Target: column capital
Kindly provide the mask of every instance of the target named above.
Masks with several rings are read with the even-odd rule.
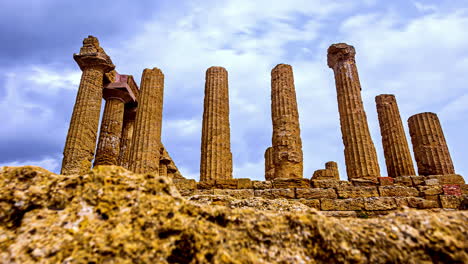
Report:
[[[282,63],[277,65],[272,69],[271,74],[273,74],[277,72],[283,71],[287,71],[292,72],[292,66],[288,64],[282,64]]]
[[[349,45],[345,43],[336,43],[338,44],[333,44],[329,47],[327,52],[328,52],[327,56],[328,66],[333,69],[334,68],[340,63],[345,61],[349,61],[354,62],[356,52],[353,46]]]
[[[80,50],[79,54],[74,54],[73,57],[79,66],[82,71],[88,68],[102,68],[106,72],[113,70],[115,66],[109,56],[105,52],[99,45],[99,42],[97,38],[92,36],[89,36],[83,40],[83,45]]]
[[[395,95],[391,94],[381,94],[375,97],[375,101],[378,105],[383,104],[387,104],[389,103],[396,102],[396,100]]]

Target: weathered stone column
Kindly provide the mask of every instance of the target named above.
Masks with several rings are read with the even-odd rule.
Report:
[[[339,180],[339,173],[338,166],[337,162],[331,161],[325,163],[325,169],[330,171],[333,176],[337,179]]]
[[[63,154],[61,174],[83,174],[89,171],[93,159],[96,146],[96,140],[99,122],[103,91],[103,81],[104,73],[109,71],[115,68],[111,60],[100,46],[97,38],[90,36],[84,40],[79,54],[74,54],[75,60],[83,71],[69,128]]]
[[[134,105],[126,105],[124,112],[123,125],[121,138],[120,145],[120,151],[118,161],[119,165],[127,169],[129,168],[130,158],[130,153],[131,145],[133,134],[137,107]]]
[[[161,70],[157,68],[147,69],[143,71],[138,100],[138,105],[134,130],[134,134],[132,140],[130,154],[130,170],[139,173],[154,172],[159,173],[159,164],[161,137],[163,104],[164,76]]]
[[[380,170],[377,157],[376,150],[369,131],[366,114],[364,108],[361,96],[361,88],[357,69],[355,61],[355,51],[354,47],[343,43],[331,45],[328,50],[328,66],[334,70],[335,78],[342,136],[345,149],[344,150],[347,174],[349,180],[358,179],[363,179],[376,180],[380,175]]]
[[[221,67],[209,67],[206,72],[204,106],[202,130],[201,147],[200,181],[204,181],[220,179],[232,179],[232,154],[230,148],[230,133],[229,110],[228,74],[225,68]]]
[[[454,168],[447,144],[438,118],[435,113],[426,112],[411,116],[408,120],[409,129],[415,158],[418,168],[419,175],[436,175],[455,174]]]
[[[325,163],[325,169],[321,169],[317,170],[313,173],[312,180],[339,180],[339,174],[338,165],[337,163],[333,161],[328,161],[330,162]]]
[[[273,150],[274,178],[303,178],[303,160],[302,143],[300,135],[299,117],[294,84],[293,71],[291,65],[279,64],[271,71],[271,108],[273,128],[272,144]]]
[[[274,172],[273,153],[273,147],[268,147],[265,152],[264,156],[265,160],[265,179],[268,181],[274,179]]]
[[[159,176],[168,176],[168,166],[172,161],[169,155],[164,146],[163,147],[161,143],[160,153],[159,170]]]
[[[382,143],[386,164],[388,176],[393,177],[415,175],[414,167],[405,133],[399,111],[395,96],[388,94],[377,95],[375,98],[382,139]]]

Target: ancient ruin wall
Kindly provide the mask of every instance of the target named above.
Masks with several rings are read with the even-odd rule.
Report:
[[[300,135],[299,117],[295,90],[292,66],[284,64],[279,64],[271,71],[271,108],[273,128],[272,144],[273,150],[274,178],[303,178],[303,162],[302,143]]]
[[[264,156],[265,162],[265,179],[268,180],[272,180],[274,177],[274,172],[273,153],[273,147],[268,147],[265,152]]]
[[[104,73],[108,72],[115,67],[110,59],[104,51],[99,45],[97,38],[90,36],[84,40],[79,54],[75,54],[74,58],[83,72],[81,78],[68,132],[63,154],[62,166],[61,173],[65,175],[72,174],[80,174],[87,173],[91,167],[91,163],[94,158],[102,98],[103,82]]]
[[[124,112],[124,100],[121,98],[115,97],[106,98],[106,102],[101,124],[100,134],[94,166],[103,165],[118,165],[118,158],[120,151],[120,145]]]
[[[124,112],[123,125],[121,138],[120,145],[120,151],[118,160],[118,164],[123,167],[127,169],[129,168],[130,158],[130,153],[131,145],[133,134],[136,115],[136,106],[126,106]]]
[[[349,180],[360,179],[367,179],[376,180],[380,175],[380,170],[378,162],[376,150],[369,131],[366,114],[364,108],[361,96],[361,87],[355,60],[355,51],[354,47],[343,43],[331,45],[328,50],[328,66],[334,70],[341,127],[343,141],[347,175]]]
[[[408,144],[399,111],[395,96],[388,94],[383,94],[375,97],[382,140],[382,144],[386,163],[387,171],[389,177],[416,175]]]
[[[438,118],[435,113],[426,112],[411,116],[408,120],[409,129],[415,158],[417,165],[419,175],[433,175],[454,174],[455,172],[454,167],[444,135]]]
[[[232,179],[232,154],[230,148],[230,134],[229,111],[228,72],[223,67],[210,67],[206,72],[205,94],[202,130],[201,149],[200,180],[205,181],[219,179]]]
[[[161,70],[157,68],[147,69],[143,71],[138,100],[138,105],[134,129],[134,133],[131,145],[130,156],[130,169],[136,173],[159,172],[159,164],[161,136],[163,101],[164,80],[164,76]]]

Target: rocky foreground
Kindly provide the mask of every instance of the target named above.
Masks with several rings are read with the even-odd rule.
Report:
[[[290,204],[285,200],[266,200],[259,198],[248,200],[230,201],[231,207],[202,204],[203,196],[189,201],[181,197],[169,178],[159,177],[149,174],[134,174],[119,167],[98,167],[88,174],[67,176],[56,175],[39,167],[4,167],[0,169],[0,263],[468,263],[468,211],[450,211],[437,212],[406,210],[380,218],[366,219],[344,219],[329,217],[300,204]]]

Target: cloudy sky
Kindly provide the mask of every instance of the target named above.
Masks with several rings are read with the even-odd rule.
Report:
[[[270,86],[270,71],[279,62],[293,65],[300,117],[304,156],[304,176],[308,178],[328,160],[338,161],[342,179],[346,178],[333,72],[326,66],[326,50],[331,43],[346,42],[356,47],[356,59],[362,86],[362,94],[373,139],[378,151],[382,175],[386,174],[374,98],[377,94],[388,93],[396,95],[406,130],[406,120],[413,114],[429,111],[439,115],[457,172],[468,176],[468,48],[468,0],[385,1],[373,0],[352,1],[324,0],[236,0],[200,1],[142,0],[138,1],[108,0],[94,1],[29,0],[11,1],[3,0],[0,12],[0,116],[0,165],[39,165],[55,172],[59,172],[65,139],[81,73],[71,56],[78,51],[86,35],[96,36],[121,73],[134,75],[138,83],[144,68],[160,67],[165,74],[163,141],[179,168],[186,177],[198,179],[205,70],[214,65],[225,67],[229,73],[231,137],[235,177],[264,178],[264,151],[271,143]]]

